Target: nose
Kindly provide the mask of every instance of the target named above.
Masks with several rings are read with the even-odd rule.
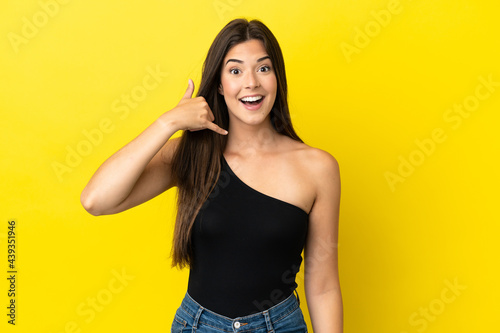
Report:
[[[256,73],[252,71],[248,71],[244,81],[245,85],[245,88],[249,88],[251,89],[256,88],[260,86],[259,78],[258,78]]]

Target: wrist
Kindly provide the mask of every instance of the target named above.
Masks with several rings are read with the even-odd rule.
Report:
[[[180,130],[178,122],[169,115],[168,112],[163,113],[160,117],[156,119],[155,123],[164,131],[165,131],[169,134],[172,135],[179,130]]]

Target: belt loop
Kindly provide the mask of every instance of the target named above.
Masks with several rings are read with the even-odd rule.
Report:
[[[299,306],[300,306],[300,299],[298,293],[296,289],[294,289],[295,294],[296,294]]]
[[[194,319],[192,330],[192,333],[195,333],[197,329],[197,325],[200,317],[204,309],[202,306],[200,306],[196,315]]]
[[[266,309],[263,313],[264,317],[265,317],[268,333],[274,333],[273,325],[272,324],[269,314],[267,310]]]

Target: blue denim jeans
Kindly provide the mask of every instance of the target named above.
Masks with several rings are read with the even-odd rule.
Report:
[[[300,298],[293,293],[286,299],[280,303],[264,311],[243,317],[238,317],[233,319],[216,313],[205,308],[192,299],[187,292],[180,306],[177,310],[171,328],[171,333],[185,333],[189,332],[208,333],[233,332],[262,333],[307,333],[307,327],[300,306]]]

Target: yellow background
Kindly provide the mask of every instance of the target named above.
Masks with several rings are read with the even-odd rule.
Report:
[[[488,0],[443,0],[275,2],[258,0],[182,1],[3,1],[0,5],[0,138],[1,146],[0,235],[2,332],[168,332],[175,312],[187,288],[188,270],[170,269],[169,257],[174,214],[174,191],[169,191],[145,204],[115,216],[94,217],[84,211],[79,200],[81,191],[95,170],[109,156],[137,135],[162,113],[177,105],[191,77],[198,87],[203,59],[215,36],[229,20],[237,17],[260,18],[275,34],[283,50],[287,70],[292,118],[299,135],[310,145],[329,151],[340,162],[342,182],[339,251],[339,265],[345,315],[345,332],[413,333],[418,332],[492,332],[498,330],[500,289],[498,269],[499,251],[498,175],[500,86],[482,87],[480,78],[500,83],[499,4]],[[7,220],[17,220],[17,326],[7,325]],[[165,72],[151,91],[141,88],[150,68]],[[134,108],[124,106],[120,96],[133,93],[141,99]],[[451,115],[455,103],[475,109],[467,116]],[[304,313],[308,315],[302,273],[297,277]],[[434,140],[434,149],[425,154],[416,141]],[[391,186],[386,173],[398,174],[398,168],[408,173]],[[66,162],[68,152],[79,148],[84,155]],[[412,172],[399,165],[411,158],[417,164]],[[120,284],[115,275],[125,271],[129,278]],[[90,147],[84,131],[96,134]],[[441,131],[441,143],[432,136],[434,130]],[[63,173],[55,171],[54,166],[66,165]],[[100,311],[91,307],[95,298]],[[450,288],[456,282],[463,289]]]

